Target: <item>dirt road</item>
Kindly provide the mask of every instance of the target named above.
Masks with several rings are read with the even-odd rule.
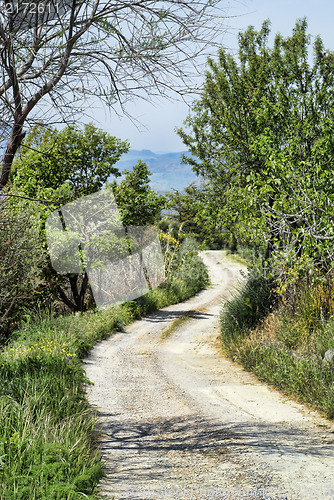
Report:
[[[86,374],[95,385],[87,389],[90,402],[104,423],[102,446],[106,464],[107,477],[101,482],[101,498],[122,500],[142,499],[334,499],[334,426],[304,406],[291,402],[257,380],[238,366],[223,358],[220,352],[218,337],[218,319],[222,303],[235,289],[242,277],[240,273],[242,266],[229,260],[222,251],[206,251],[201,254],[209,269],[213,286],[184,303],[168,307],[128,327],[124,333],[118,333],[97,345],[85,363]],[[163,333],[172,321],[191,310],[186,322],[163,340]]]

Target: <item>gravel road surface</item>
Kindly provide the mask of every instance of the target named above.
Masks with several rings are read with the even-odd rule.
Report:
[[[101,443],[107,476],[100,484],[101,498],[122,500],[145,499],[334,499],[334,425],[302,405],[288,400],[221,355],[218,337],[218,320],[223,301],[234,293],[243,277],[240,272],[242,265],[234,262],[221,251],[204,251],[201,255],[210,272],[212,286],[184,303],[170,306],[130,325],[125,332],[119,332],[95,346],[85,363],[86,374],[96,385],[87,387],[88,398],[103,425]],[[185,322],[165,339],[163,333],[173,321],[188,312],[188,316]]]

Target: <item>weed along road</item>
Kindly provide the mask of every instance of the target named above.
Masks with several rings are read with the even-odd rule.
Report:
[[[86,375],[96,384],[87,388],[89,400],[104,425],[101,444],[106,466],[107,477],[101,482],[101,498],[122,500],[139,499],[334,499],[334,425],[305,407],[289,400],[260,382],[237,365],[225,359],[220,352],[218,320],[223,301],[231,295],[243,278],[240,272],[242,265],[231,260],[222,251],[204,251],[201,255],[210,272],[212,286],[186,302],[168,307],[127,327],[125,332],[115,334],[95,347],[85,362]]]

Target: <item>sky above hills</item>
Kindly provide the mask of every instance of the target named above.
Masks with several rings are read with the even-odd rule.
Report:
[[[191,184],[201,185],[201,178],[196,176],[189,164],[181,164],[182,153],[175,152],[158,154],[148,150],[130,150],[127,154],[123,155],[121,159],[114,165],[123,173],[125,169],[132,170],[133,166],[140,160],[146,163],[150,172],[150,184],[153,189],[160,192],[165,192],[174,190],[183,191],[185,187]],[[112,175],[109,180],[111,182],[115,179]]]
[[[226,14],[233,17],[226,19],[226,25],[227,31],[223,38],[224,46],[234,52],[237,47],[237,33],[252,24],[258,30],[263,21],[268,18],[272,21],[272,36],[279,32],[286,36],[290,34],[297,18],[307,17],[310,34],[315,36],[321,34],[326,48],[334,51],[334,33],[333,29],[334,9],[334,2],[330,0],[232,0],[228,1],[223,0],[221,4],[226,10]],[[124,140],[129,139],[132,148],[138,150],[147,149],[156,152],[168,152],[183,151],[185,147],[181,140],[175,132],[175,128],[181,127],[189,111],[189,107],[186,103],[176,101],[175,96],[172,100],[162,99],[156,100],[152,103],[137,101],[126,106],[128,113],[138,120],[141,124],[136,126],[129,118],[124,117],[120,118],[115,114],[106,114],[102,108],[94,110],[94,116],[96,125]],[[189,97],[187,102],[191,103],[193,97]],[[212,55],[216,55],[215,49]]]

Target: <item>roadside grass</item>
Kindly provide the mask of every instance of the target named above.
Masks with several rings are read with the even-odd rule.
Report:
[[[239,253],[230,251],[231,250],[225,250],[226,254],[229,258],[232,261],[236,263],[242,264],[246,266],[248,262],[247,261],[244,257],[242,257]]]
[[[235,297],[225,304],[220,321],[222,346],[226,355],[252,372],[261,380],[271,384],[287,395],[320,411],[329,419],[334,418],[334,361],[323,363],[325,351],[334,348],[334,321],[333,286],[301,284],[292,309],[290,301],[278,303],[269,286],[261,286],[264,278],[251,276]]]
[[[91,312],[54,318],[50,314],[36,322],[29,318],[12,340],[0,352],[0,500],[97,500],[97,485],[104,472],[95,427],[96,419],[89,407],[85,392],[85,384],[95,383],[86,378],[82,365],[82,360],[96,343],[135,320],[165,306],[187,299],[206,286],[208,277],[205,265],[193,254],[186,259],[190,269],[192,259],[200,269],[200,273],[193,277],[176,268],[171,277],[158,288],[135,300],[117,307],[98,312]]]
[[[274,302],[274,297],[271,292],[271,281],[264,277],[254,274],[250,274],[247,280],[238,291],[236,295],[225,304],[224,312],[221,316],[221,334],[225,344],[228,345],[241,337],[245,336],[250,329],[257,325],[258,322],[265,317],[273,306]]]

